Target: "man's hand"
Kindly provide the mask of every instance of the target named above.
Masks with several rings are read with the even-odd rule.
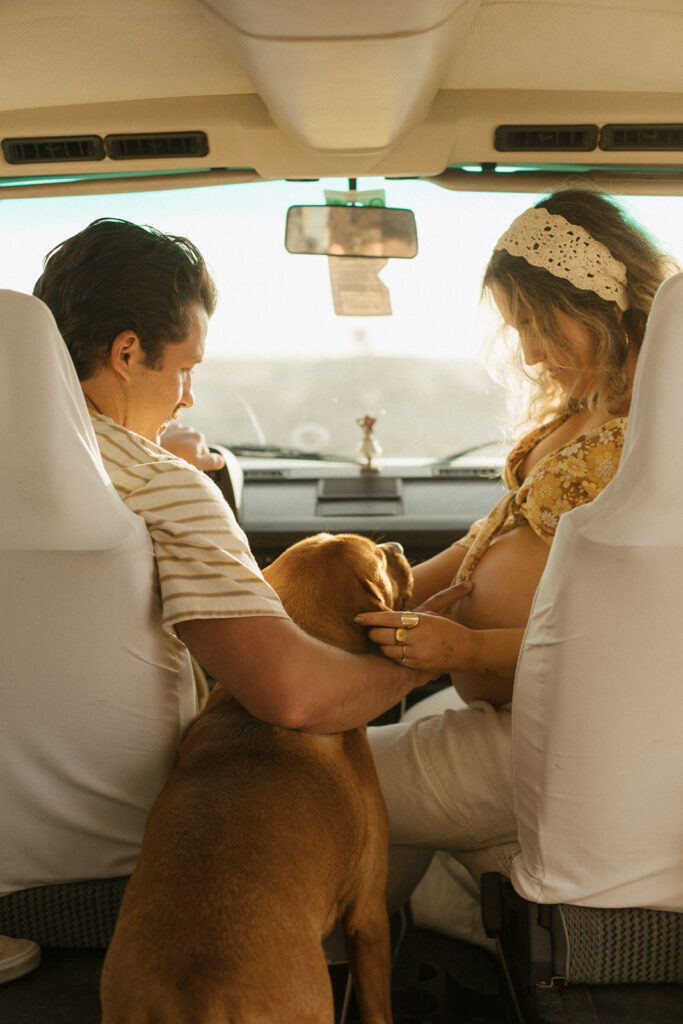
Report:
[[[173,421],[166,428],[161,437],[160,444],[174,455],[178,456],[203,471],[214,471],[219,469],[225,464],[221,455],[209,451],[205,437],[201,432]]]

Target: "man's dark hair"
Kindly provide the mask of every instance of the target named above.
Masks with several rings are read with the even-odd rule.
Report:
[[[153,228],[114,218],[101,218],[53,249],[44,259],[43,271],[34,288],[34,294],[49,307],[71,354],[79,379],[84,380],[93,375],[106,360],[117,334],[130,329],[138,335],[148,365],[154,367],[160,363],[166,343],[184,341],[191,329],[191,306],[199,303],[211,316],[218,301],[215,286],[198,249],[186,238],[167,235]]]

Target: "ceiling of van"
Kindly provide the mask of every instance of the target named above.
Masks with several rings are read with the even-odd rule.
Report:
[[[116,133],[204,132],[208,141],[207,155],[167,153],[126,158],[114,166],[108,152],[95,163],[74,157],[54,163],[39,157],[18,168],[5,145],[0,160],[0,176],[207,168],[252,168],[263,177],[293,177],[439,174],[447,165],[489,162],[678,165],[683,144],[648,151],[604,152],[596,142],[591,153],[557,149],[498,152],[493,143],[498,125],[654,124],[675,126],[683,108],[683,3],[674,0],[500,0],[180,0],[6,0],[0,6],[0,136],[3,140],[87,135],[103,138]]]

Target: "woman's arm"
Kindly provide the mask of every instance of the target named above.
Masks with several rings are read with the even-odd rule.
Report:
[[[466,630],[471,635],[470,670],[465,672],[457,672],[452,675],[453,686],[464,701],[470,703],[475,700],[485,700],[494,705],[508,704],[512,699],[515,670],[525,630],[524,626],[505,628],[478,630]]]
[[[461,625],[448,616],[430,611],[421,611],[418,615],[418,626],[408,628],[402,627],[401,614],[394,612],[362,613],[355,621],[370,627],[369,637],[378,644],[386,656],[407,666],[437,674],[454,674],[453,685],[464,701],[486,700],[495,705],[510,702],[516,664],[524,633],[524,627],[485,629],[471,629]],[[453,601],[453,592],[461,588],[449,588],[425,604],[433,606],[441,601],[444,611]],[[396,636],[396,629],[405,629],[405,639]]]
[[[455,544],[429,559],[413,567],[413,605],[419,605],[432,596],[450,586],[467,552],[467,547],[459,544]]]
[[[419,627],[407,630],[406,643],[396,644],[395,627],[400,625],[400,613],[364,613],[357,621],[372,626],[370,638],[381,645],[384,655],[401,662],[405,647],[406,665],[452,675],[453,686],[465,701],[486,700],[494,704],[508,703],[511,698],[517,660],[534,594],[550,549],[526,524],[508,531],[493,542],[476,567],[471,592],[465,591],[466,584],[447,589],[424,602],[419,608]]]

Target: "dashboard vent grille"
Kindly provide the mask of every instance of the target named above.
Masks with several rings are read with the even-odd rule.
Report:
[[[600,149],[607,151],[678,151],[683,150],[683,124],[610,124],[603,127],[600,136]]]
[[[432,468],[432,477],[444,479],[497,479],[501,477],[501,470],[494,467],[468,467],[441,466]]]
[[[148,159],[153,158],[194,158],[206,156],[209,150],[206,133],[199,131],[190,132],[146,133],[106,135],[105,140],[107,155],[113,160]]]
[[[11,138],[2,140],[2,152],[8,164],[23,164],[92,161],[104,160],[105,153],[101,138],[93,134],[83,136],[66,136]]]
[[[597,148],[599,132],[596,125],[585,124],[581,125],[501,125],[495,129],[494,145],[496,150],[501,152],[538,151],[546,150],[557,151],[589,151]]]
[[[290,470],[285,469],[270,468],[268,469],[244,469],[244,481],[268,481],[282,479],[291,476]]]

